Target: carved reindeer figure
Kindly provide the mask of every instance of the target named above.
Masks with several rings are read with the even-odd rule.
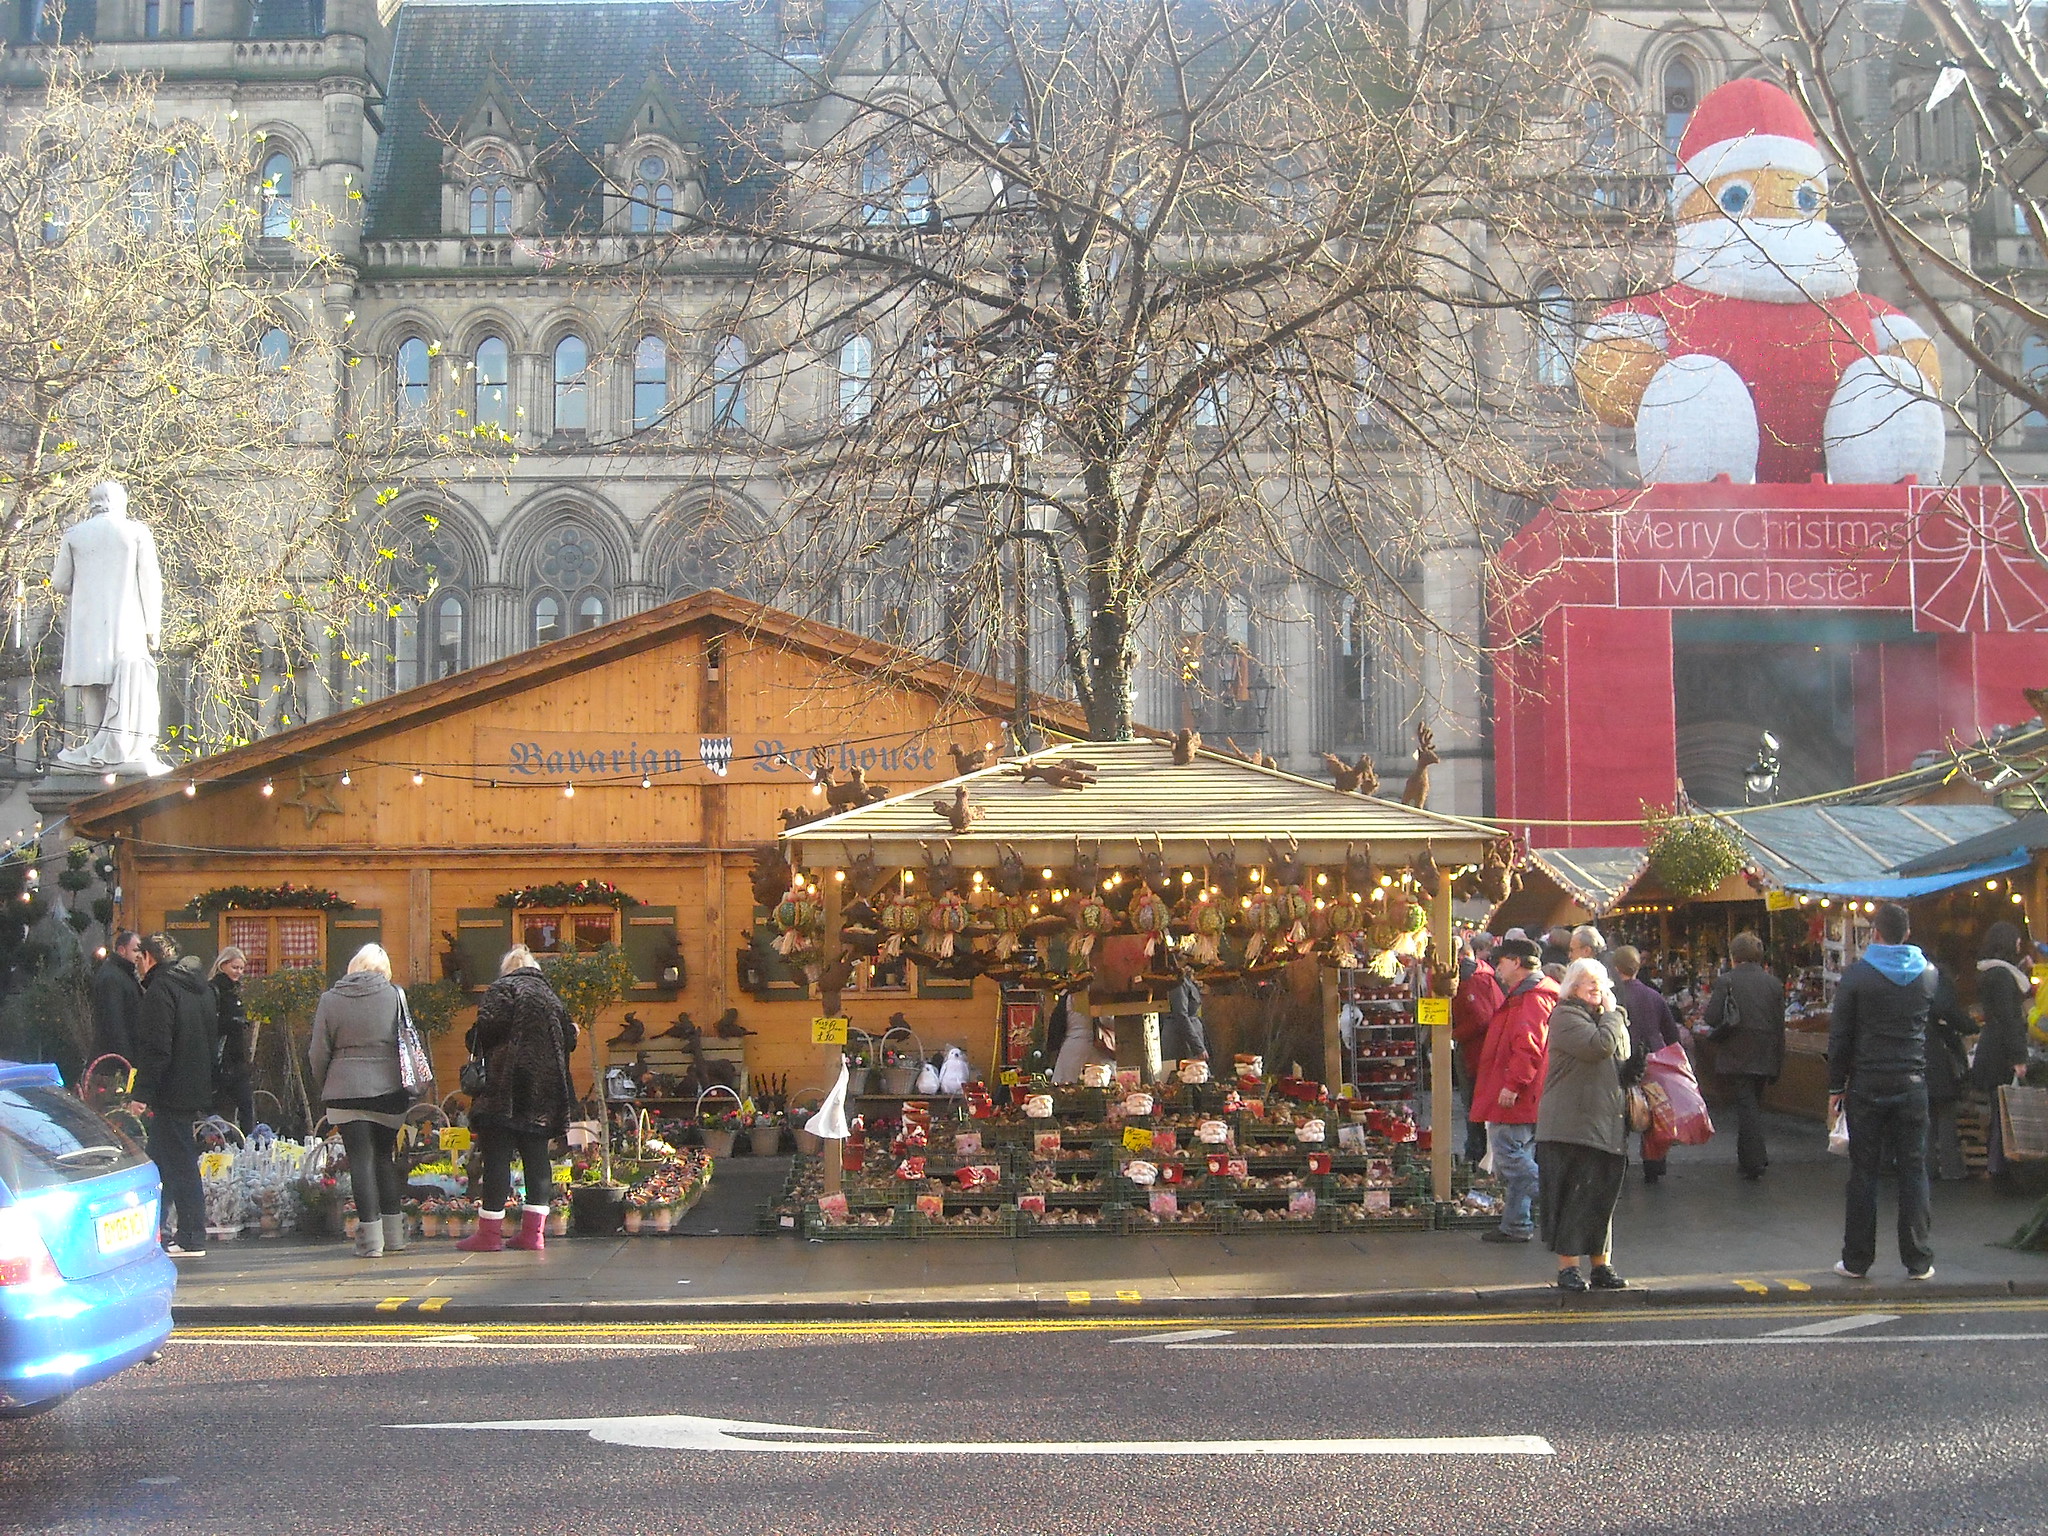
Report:
[[[789,887],[792,873],[789,864],[773,848],[755,852],[753,869],[750,875],[750,887],[756,905],[773,909]]]
[[[1442,760],[1435,748],[1432,727],[1424,722],[1417,725],[1417,757],[1416,766],[1407,779],[1402,796],[1402,802],[1416,809],[1426,808],[1430,787],[1430,769]]]
[[[869,835],[865,847],[855,852],[850,875],[854,896],[863,901],[872,897],[888,877],[878,864],[873,837]]]
[[[1426,840],[1423,848],[1411,857],[1409,867],[1418,888],[1427,897],[1434,899],[1441,888],[1442,872],[1434,856],[1432,843]]]
[[[1234,844],[1226,844],[1221,850],[1212,844],[1207,844],[1209,883],[1218,888],[1219,894],[1228,901],[1235,901],[1239,896],[1241,879],[1237,851]]]
[[[1085,848],[1077,837],[1074,843],[1074,857],[1072,869],[1072,886],[1078,892],[1088,892],[1096,890],[1100,882],[1099,844]]]
[[[1369,841],[1361,850],[1348,843],[1346,849],[1345,878],[1347,889],[1354,895],[1367,896],[1378,887],[1379,873],[1373,862]]]
[[[838,1015],[841,1010],[841,994],[852,978],[859,956],[853,948],[843,946],[836,957],[819,970],[816,980],[824,1013],[828,1016]]]
[[[998,892],[1007,897],[1015,897],[1021,895],[1025,887],[1026,871],[1020,855],[1012,846],[998,844],[998,863],[993,883]]]
[[[1183,728],[1175,733],[1172,742],[1172,762],[1177,766],[1187,766],[1192,764],[1201,749],[1202,739],[1199,733],[1191,728]]]
[[[987,748],[978,748],[970,752],[964,749],[958,743],[951,743],[948,748],[956,769],[956,776],[963,776],[986,765],[987,759]]]
[[[1275,842],[1269,842],[1268,847],[1273,867],[1272,880],[1277,885],[1299,885],[1305,880],[1305,868],[1299,856],[1299,839],[1290,834],[1285,845]]]
[[[929,844],[920,841],[929,888],[934,896],[949,894],[955,888],[958,876],[952,857],[951,840],[942,840],[935,853]]]

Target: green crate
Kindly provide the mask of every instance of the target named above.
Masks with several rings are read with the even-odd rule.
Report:
[[[1319,1205],[1319,1215],[1326,1223],[1322,1230],[1355,1234],[1371,1232],[1424,1231],[1434,1228],[1435,1216],[1433,1206],[1421,1210],[1397,1207],[1393,1213],[1384,1215],[1364,1215],[1362,1206],[1346,1203]]]
[[[1021,1238],[1034,1237],[1063,1238],[1125,1235],[1126,1227],[1126,1208],[1114,1201],[1103,1203],[1100,1208],[1100,1220],[1092,1225],[1057,1223],[1049,1223],[1035,1213],[1014,1212],[1015,1236]]]
[[[912,1210],[912,1234],[921,1238],[1007,1238],[1015,1235],[1016,1212],[1012,1206],[1002,1205],[997,1208],[995,1222],[985,1225],[950,1225]]]
[[[1190,1202],[1183,1195],[1183,1203],[1202,1203],[1205,1208],[1202,1217],[1152,1225],[1148,1220],[1149,1212],[1141,1207],[1133,1207],[1129,1214],[1127,1228],[1129,1234],[1134,1236],[1196,1234],[1217,1235],[1234,1231],[1235,1211],[1228,1201],[1213,1200]]]
[[[912,1212],[906,1207],[889,1207],[891,1220],[887,1224],[867,1225],[854,1221],[840,1227],[825,1223],[815,1204],[807,1207],[804,1216],[804,1232],[806,1237],[828,1241],[859,1241],[907,1237],[913,1235]]]

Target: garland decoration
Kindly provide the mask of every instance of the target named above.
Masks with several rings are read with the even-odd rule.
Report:
[[[233,885],[214,888],[201,893],[188,905],[200,915],[211,916],[227,910],[302,910],[343,911],[354,910],[356,903],[330,890],[286,882],[274,887]]]
[[[643,905],[641,901],[627,894],[611,882],[593,879],[572,882],[556,882],[519,888],[499,894],[493,903],[496,907],[506,909],[529,907],[577,907],[608,906],[622,910]]]

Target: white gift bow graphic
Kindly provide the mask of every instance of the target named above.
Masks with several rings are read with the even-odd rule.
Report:
[[[867,1439],[821,1440],[782,1437],[861,1436],[867,1432],[684,1415],[636,1416],[432,1423],[386,1426],[410,1430],[582,1431],[599,1443],[659,1449],[895,1455],[935,1454],[1136,1456],[1291,1455],[1552,1455],[1555,1449],[1543,1438],[1531,1435],[1216,1441],[938,1442],[881,1442]]]

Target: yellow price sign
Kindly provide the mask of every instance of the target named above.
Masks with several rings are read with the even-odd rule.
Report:
[[[1015,1087],[1021,1080],[1021,1076],[1018,1070],[1013,1068],[1009,1068],[1001,1071],[999,1075],[999,1084],[1006,1087]]]
[[[1424,997],[1417,1000],[1417,1020],[1420,1025],[1432,1027],[1446,1027],[1451,1024],[1452,1000],[1444,997]]]
[[[815,1017],[812,1021],[812,1043],[819,1045],[844,1045],[848,1042],[850,1020],[845,1017]]]
[[[225,1151],[216,1151],[203,1154],[199,1160],[202,1177],[222,1177],[229,1171],[233,1163],[233,1154]]]
[[[1776,912],[1798,909],[1799,901],[1795,893],[1786,890],[1770,889],[1765,892],[1765,896],[1767,911]]]
[[[1154,1142],[1154,1133],[1150,1128],[1138,1127],[1127,1127],[1123,1134],[1123,1144],[1126,1149],[1133,1152],[1149,1151],[1152,1147]]]
[[[438,1145],[442,1151],[454,1153],[468,1152],[473,1144],[473,1133],[469,1127],[445,1127],[438,1132]]]

